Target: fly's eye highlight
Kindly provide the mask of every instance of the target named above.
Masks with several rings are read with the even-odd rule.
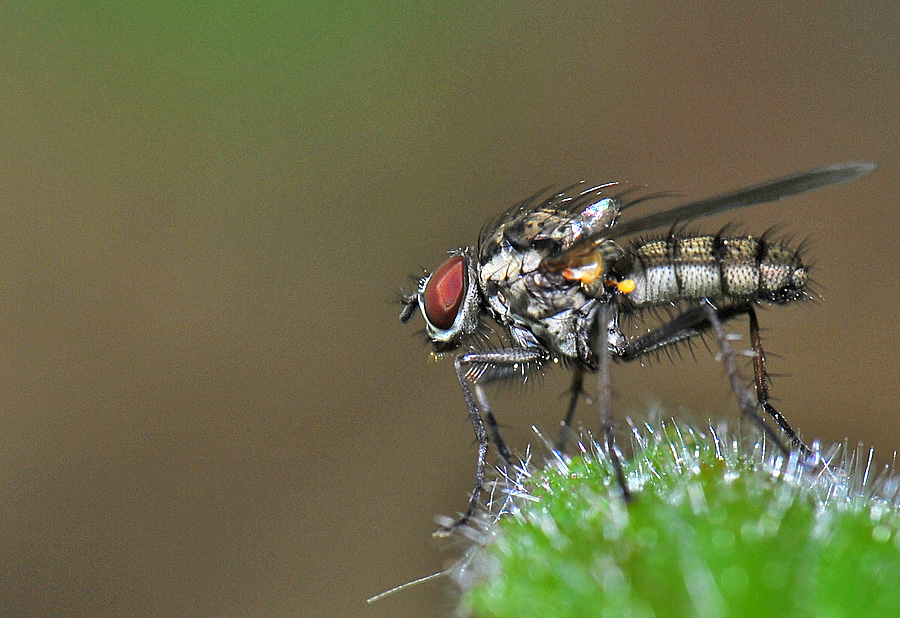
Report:
[[[464,256],[455,256],[445,262],[430,276],[423,292],[425,313],[428,320],[434,327],[444,330],[449,329],[453,324],[455,320],[465,293],[466,262]]]

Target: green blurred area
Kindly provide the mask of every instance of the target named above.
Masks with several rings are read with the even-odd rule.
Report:
[[[717,434],[674,422],[642,432],[642,445],[624,469],[634,499],[624,504],[609,461],[595,445],[580,450],[588,454],[532,471],[521,481],[511,514],[474,536],[487,539],[483,547],[473,547],[462,564],[450,568],[464,580],[463,613],[485,617],[668,616],[894,616],[900,599],[895,583],[900,575],[900,511],[897,506],[895,478],[871,468],[854,453],[832,452],[829,470],[800,467],[796,459],[787,463],[776,451],[764,455],[750,440],[741,440],[720,426]]]

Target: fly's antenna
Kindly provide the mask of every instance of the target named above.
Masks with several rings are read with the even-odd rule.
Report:
[[[405,324],[409,322],[414,314],[418,306],[418,297],[416,293],[412,293],[400,292],[399,298],[399,302],[404,305],[400,315],[400,321]]]

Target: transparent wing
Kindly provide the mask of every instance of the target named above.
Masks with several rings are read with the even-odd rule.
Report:
[[[839,184],[861,178],[873,172],[877,166],[873,163],[848,162],[815,169],[770,181],[722,195],[686,204],[629,221],[619,223],[613,229],[606,233],[606,238],[613,238],[675,224],[728,211],[734,209],[775,201],[816,189]],[[593,239],[585,238],[579,242],[589,243]]]
[[[598,250],[602,253],[606,241],[635,233],[684,222],[738,208],[774,201],[804,192],[861,178],[871,173],[877,167],[871,163],[848,162],[816,169],[774,180],[726,194],[686,204],[629,221],[619,223],[609,229],[602,229],[583,236],[563,251],[547,256],[540,264],[541,271],[561,273],[564,277],[592,281],[599,272]],[[626,210],[631,204],[623,204],[620,210]]]

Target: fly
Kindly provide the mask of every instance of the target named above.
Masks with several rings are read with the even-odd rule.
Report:
[[[477,508],[484,483],[485,456],[491,441],[507,467],[512,459],[482,386],[492,381],[526,376],[560,360],[573,371],[570,399],[556,447],[564,450],[586,373],[598,374],[599,404],[607,451],[625,499],[630,496],[615,444],[609,387],[609,359],[628,362],[711,331],[718,341],[743,412],[754,418],[780,448],[787,448],[756,411],[761,410],[779,426],[794,447],[804,454],[810,453],[783,416],[769,401],[768,378],[755,308],[759,304],[784,304],[808,296],[808,273],[797,250],[763,237],[687,234],[677,231],[678,224],[730,210],[763,203],[865,177],[876,168],[871,163],[843,163],[816,169],[620,222],[620,216],[638,203],[672,194],[660,193],[635,197],[616,182],[590,187],[580,183],[558,192],[541,191],[513,206],[482,230],[476,246],[450,252],[450,257],[432,273],[421,278],[416,293],[401,293],[401,322],[409,322],[418,307],[425,319],[425,332],[437,355],[461,349],[453,362],[478,445],[475,485],[466,511],[456,522],[437,531],[443,535],[468,522]],[[742,315],[748,316],[754,369],[755,401],[741,385],[720,323]],[[642,336],[627,338],[619,323],[643,310],[675,305],[681,312]],[[506,340],[503,348],[485,345],[486,318],[495,323]],[[669,233],[657,239],[621,239],[667,226]]]

